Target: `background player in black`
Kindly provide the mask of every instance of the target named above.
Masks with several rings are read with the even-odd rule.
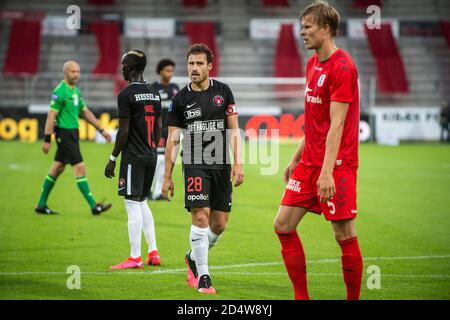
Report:
[[[180,91],[174,98],[168,114],[168,123],[169,133],[166,146],[166,160],[165,177],[162,192],[164,197],[173,196],[174,188],[172,177],[172,173],[177,154],[180,141],[180,134],[183,129],[183,167],[185,182],[185,207],[191,212],[192,220],[190,236],[191,251],[187,253],[185,260],[188,268],[188,286],[197,287],[200,293],[214,294],[215,290],[212,284],[208,269],[208,250],[216,244],[220,236],[225,229],[231,207],[232,180],[235,180],[235,186],[239,186],[243,182],[244,174],[239,152],[240,138],[237,114],[232,93],[227,85],[209,78],[209,72],[212,67],[213,54],[205,44],[195,44],[189,48],[187,56],[188,70],[191,83]],[[230,144],[233,151],[234,161],[232,169],[228,160],[228,151]]]
[[[151,84],[157,90],[161,97],[162,115],[162,135],[159,141],[157,163],[151,191],[151,199],[158,200],[164,199],[161,194],[161,190],[164,178],[164,174],[165,164],[164,157],[166,141],[168,133],[167,124],[167,118],[168,108],[173,98],[179,91],[178,85],[170,82],[174,74],[175,64],[171,59],[162,59],[157,63],[156,72],[160,78],[159,80]]]
[[[157,91],[143,79],[143,74],[146,64],[146,55],[140,50],[131,50],[122,57],[122,74],[129,85],[121,91],[118,97],[119,121],[119,127],[114,148],[105,169],[105,176],[111,178],[115,176],[114,172],[116,159],[122,151],[118,189],[118,194],[125,197],[125,206],[128,216],[128,230],[131,247],[131,253],[128,259],[112,267],[111,269],[143,268],[143,263],[141,257],[141,234],[143,230],[149,248],[148,252],[147,265],[160,265],[160,258],[157,250],[153,215],[147,203],[156,164],[156,149],[161,133],[161,110],[160,97]]]

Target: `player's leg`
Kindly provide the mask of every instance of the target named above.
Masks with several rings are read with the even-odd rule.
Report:
[[[336,240],[341,248],[342,254],[341,258],[344,280],[347,290],[347,299],[352,300],[359,299],[361,286],[363,262],[362,256],[358,241],[355,225],[355,218],[357,213],[356,194],[356,170],[335,170],[333,174],[336,187],[336,193],[331,200],[325,204],[321,204],[324,214],[327,220],[331,221]]]
[[[215,246],[219,240],[222,234],[225,230],[229,217],[229,212],[220,211],[216,210],[212,210],[211,213],[209,221],[209,226],[207,231],[209,244],[209,250]]]
[[[79,189],[82,194],[89,205],[91,209],[92,214],[97,215],[111,208],[111,204],[97,203],[90,190],[90,187],[86,175],[86,168],[84,162],[79,162],[72,165],[73,171],[76,178],[76,182]]]
[[[211,213],[209,221],[208,233],[209,249],[216,245],[225,229],[228,221],[231,210],[232,202],[232,184],[229,178],[231,173],[230,170],[210,170],[210,174],[212,179],[211,188]]]
[[[158,200],[162,199],[162,196],[161,191],[164,178],[165,163],[165,159],[164,154],[158,154],[157,158],[157,162],[155,172],[151,190],[152,190],[151,194],[151,198],[154,200]]]
[[[58,213],[48,208],[47,203],[49,195],[55,184],[58,177],[64,170],[65,164],[59,161],[54,161],[50,169],[49,174],[45,177],[42,188],[40,197],[37,205],[35,209],[36,213],[51,214],[56,214]]]
[[[212,284],[211,278],[208,267],[208,253],[209,249],[208,230],[209,224],[210,208],[206,207],[192,207],[191,212],[192,222],[190,235],[191,251],[190,256],[194,259],[197,273],[198,275],[198,283],[197,288],[200,293],[213,294],[216,292]]]
[[[277,215],[274,222],[274,228],[281,245],[281,251],[286,270],[293,285],[295,298],[297,300],[308,300],[309,298],[307,286],[306,263],[306,259],[302,243],[297,233],[296,229],[300,222],[307,212],[306,208],[280,205]]]
[[[128,219],[128,232],[130,247],[130,255],[128,259],[110,268],[113,270],[120,269],[142,268],[143,264],[141,256],[141,244],[143,220],[141,202],[142,199],[140,194],[142,191],[144,183],[144,173],[141,166],[137,166],[125,163],[121,160],[120,167],[118,191],[119,196],[124,196],[124,203]]]
[[[156,240],[156,236],[154,220],[152,212],[148,205],[147,198],[150,194],[150,190],[152,183],[154,179],[155,170],[155,166],[144,166],[144,181],[143,188],[141,192],[140,202],[141,206],[141,211],[143,224],[142,228],[148,247],[148,255],[146,261],[147,265],[160,265],[160,258],[159,254],[157,250]]]
[[[341,248],[342,253],[341,260],[344,280],[347,290],[347,300],[358,300],[360,296],[360,292],[362,279],[363,261],[355,226],[355,219],[348,219],[346,220],[332,221],[332,225],[336,240]]]

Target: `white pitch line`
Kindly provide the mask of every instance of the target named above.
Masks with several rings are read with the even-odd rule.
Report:
[[[187,269],[162,269],[151,271],[138,271],[134,272],[126,271],[113,272],[109,271],[101,272],[81,272],[82,275],[147,275],[170,274],[184,273]],[[363,261],[374,261],[405,260],[421,260],[442,259],[446,259],[450,258],[450,254],[446,255],[420,256],[378,257],[365,257]],[[227,269],[251,268],[256,267],[272,266],[283,265],[283,262],[273,262],[251,263],[216,266],[210,266],[210,269],[218,270]],[[25,271],[23,272],[0,272],[0,276],[20,276],[43,275],[66,275],[71,273],[63,272],[41,272]],[[255,273],[253,272],[237,272],[233,274],[252,275],[269,275],[284,274],[286,273],[266,272]],[[310,260],[306,263],[323,263],[340,262],[340,259],[334,259],[326,259]],[[393,275],[391,276],[420,277],[450,277],[446,275]],[[225,274],[228,272],[217,272],[215,274]],[[310,275],[319,275],[312,273],[307,273]],[[322,275],[334,275],[328,273]]]

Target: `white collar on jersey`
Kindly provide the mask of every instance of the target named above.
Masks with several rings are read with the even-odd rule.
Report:
[[[191,87],[192,83],[191,81],[187,86],[189,92],[190,91],[194,91]],[[210,86],[213,86],[214,84],[214,82],[212,78],[208,79],[210,80]]]
[[[148,82],[144,80],[144,82],[138,82],[138,81],[130,83],[129,85],[136,84],[148,84]]]

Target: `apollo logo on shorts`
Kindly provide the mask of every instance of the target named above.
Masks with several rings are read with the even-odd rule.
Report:
[[[197,195],[189,195],[187,196],[187,200],[192,201],[198,200],[202,200],[204,201],[209,200],[209,195],[207,194],[199,194]]]
[[[291,190],[298,193],[301,191],[301,182],[296,180],[290,179],[286,187],[286,189]]]

